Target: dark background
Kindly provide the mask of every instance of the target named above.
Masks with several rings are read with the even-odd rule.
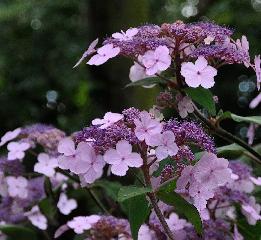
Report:
[[[132,63],[125,59],[114,59],[99,67],[88,66],[83,63],[76,69],[72,68],[92,40],[98,37],[102,39],[114,32],[147,23],[155,23],[172,22],[178,19],[188,22],[199,20],[213,20],[218,23],[228,25],[236,30],[236,37],[244,34],[249,38],[251,56],[261,52],[261,0],[186,0],[77,0],[0,0],[0,118],[1,124],[0,133],[19,126],[37,122],[50,123],[70,133],[89,124],[92,118],[103,116],[104,112],[111,111],[118,112],[130,106],[147,109],[154,103],[154,99],[159,89],[128,88],[124,89],[125,84],[129,82],[128,78],[129,68]],[[219,71],[214,89],[214,94],[219,96],[220,104],[223,108],[241,115],[260,115],[260,109],[248,110],[249,101],[258,94],[255,87],[255,73],[241,66],[232,65],[224,67]],[[226,126],[231,132],[244,136],[248,125],[239,125],[235,126],[229,121]]]

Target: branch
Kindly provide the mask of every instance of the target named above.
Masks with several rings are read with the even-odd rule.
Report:
[[[213,133],[217,135],[227,141],[231,143],[236,143],[245,149],[250,153],[249,155],[256,163],[261,164],[261,155],[257,152],[255,150],[242,140],[234,135],[228,132],[224,129],[221,127],[216,125],[211,121],[204,116],[194,104],[194,113],[209,129],[213,131]]]
[[[172,233],[161,211],[158,206],[156,196],[154,192],[152,192],[147,194],[149,198],[153,208],[161,224],[164,229],[166,234],[170,240],[174,240],[173,234]],[[149,167],[147,163],[147,158],[146,154],[143,154],[144,165],[142,171],[143,169],[144,177],[145,181],[147,186],[151,187],[151,183],[149,171]]]

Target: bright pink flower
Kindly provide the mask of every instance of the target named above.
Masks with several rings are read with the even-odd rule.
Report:
[[[121,41],[125,41],[132,40],[134,36],[138,33],[138,29],[136,28],[131,28],[127,30],[126,33],[123,31],[120,32],[122,33],[117,32],[113,34],[112,33],[112,37]]]
[[[176,213],[172,213],[168,216],[170,217],[166,219],[166,221],[171,231],[177,231],[182,229],[186,227],[190,227],[192,225],[189,223],[184,219],[179,218],[179,217]]]
[[[217,74],[217,70],[211,66],[209,66],[207,61],[204,57],[200,56],[196,61],[194,65],[192,62],[187,62],[182,64],[181,71],[181,75],[185,78],[185,82],[186,82],[188,86],[195,88],[201,86],[208,89],[209,88],[213,87],[215,83],[214,80],[214,76],[218,75]]]
[[[2,146],[9,141],[14,139],[15,138],[20,134],[21,130],[21,128],[18,128],[12,131],[9,131],[7,132],[1,137],[0,146]]]
[[[196,164],[193,169],[193,175],[196,180],[203,185],[203,184],[209,188],[209,189],[213,189],[219,186],[222,186],[231,181],[231,169],[228,168],[229,161],[223,158],[218,158],[215,154],[206,152]]]
[[[126,173],[129,167],[138,167],[142,166],[143,162],[143,161],[141,157],[138,153],[132,152],[132,146],[125,140],[120,140],[116,145],[116,150],[114,149],[110,149],[105,152],[104,157],[105,162],[106,162],[112,165],[111,170],[112,173],[119,176],[123,176],[127,174]]]
[[[115,123],[121,120],[122,118],[123,120],[123,115],[121,114],[109,112],[107,112],[104,116],[103,120],[98,118],[93,120],[92,123],[94,125],[100,125],[99,128],[104,129],[105,129]]]
[[[47,228],[47,220],[45,216],[41,213],[39,208],[38,206],[34,206],[30,211],[25,213],[25,216],[27,216],[31,223],[38,228],[42,230],[46,230]]]
[[[55,173],[55,169],[58,165],[58,160],[55,158],[49,156],[48,154],[44,153],[40,153],[37,158],[38,160],[38,161],[34,166],[34,171],[40,173],[41,173],[49,177],[53,177]]]
[[[254,61],[256,74],[257,82],[257,86],[258,90],[260,90],[261,76],[261,62],[260,55],[257,56],[256,55]]]
[[[261,206],[255,202],[257,201],[255,199],[252,195],[250,198],[250,203],[248,204],[244,204],[241,206],[241,210],[242,214],[246,217],[249,224],[251,225],[255,225],[258,220],[261,220],[260,209],[261,211]]]
[[[120,48],[118,47],[113,48],[113,44],[107,44],[97,50],[97,54],[93,56],[92,57],[87,63],[87,64],[92,65],[98,65],[96,66],[103,64],[111,58],[115,57],[116,56],[120,53]]]
[[[19,160],[23,159],[25,155],[25,151],[29,149],[30,148],[30,144],[25,142],[11,142],[7,145],[8,153],[8,160],[14,160],[19,159]]]
[[[169,50],[166,46],[160,46],[156,48],[155,51],[151,50],[148,51],[142,56],[141,61],[144,66],[145,66],[146,70],[146,74],[150,76],[162,71],[166,70],[171,64],[171,58]]]
[[[27,179],[21,176],[17,177],[10,176],[6,177],[7,186],[8,188],[8,192],[11,197],[17,197],[23,199],[27,198],[28,194],[28,188],[27,190],[28,183]]]
[[[260,103],[261,101],[261,93],[260,93],[250,102],[249,107],[252,109],[256,108]]]
[[[67,222],[67,224],[70,228],[74,230],[74,232],[78,234],[82,234],[85,230],[87,230],[91,229],[92,225],[96,223],[100,220],[100,216],[96,215],[92,215],[87,217],[85,216],[79,216],[75,217],[70,221]]]
[[[136,119],[134,121],[136,127],[135,130],[135,134],[137,138],[141,141],[145,140],[146,144],[150,145],[150,141],[151,137],[157,134],[161,133],[162,129],[162,124],[158,121],[156,119],[152,119],[149,113],[145,111],[142,111],[140,114],[140,120]]]
[[[192,113],[194,110],[193,105],[191,99],[187,96],[183,96],[185,97],[179,97],[178,106],[179,116],[180,114],[181,118],[184,118],[188,116],[188,113]]]
[[[98,38],[92,42],[89,46],[87,50],[84,52],[82,56],[79,60],[74,66],[73,68],[77,67],[84,59],[90,55],[95,52],[95,48],[98,43]]]
[[[68,199],[67,195],[63,193],[61,193],[59,199],[58,204],[57,202],[57,206],[59,210],[62,214],[67,215],[71,213],[71,211],[77,208],[77,204],[76,200],[72,199]]]
[[[158,160],[162,160],[168,157],[168,156],[172,156],[176,155],[178,151],[178,147],[176,143],[175,142],[175,137],[173,132],[171,131],[166,131],[161,134],[157,134],[150,138],[150,146],[157,146],[156,151],[155,149],[156,156]]]

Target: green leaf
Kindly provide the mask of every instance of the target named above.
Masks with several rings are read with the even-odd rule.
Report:
[[[12,239],[17,240],[38,240],[36,232],[32,230],[32,229],[17,225],[12,225],[6,224],[8,225],[0,225],[0,231],[1,231]]]
[[[245,117],[239,116],[228,111],[227,111],[223,113],[220,117],[221,120],[229,118],[232,119],[237,122],[244,122],[253,123],[261,125],[261,116],[249,116]]]
[[[126,87],[142,86],[149,86],[155,84],[166,84],[167,82],[162,79],[158,77],[149,77],[151,78],[147,78],[133,82],[130,83],[125,86]]]
[[[189,203],[177,193],[174,191],[175,187],[174,185],[175,181],[173,181],[168,184],[163,186],[157,193],[158,198],[167,204],[170,205],[174,206],[176,212],[183,215],[193,224],[195,228],[198,233],[202,233],[202,224],[200,216],[197,210],[193,205]]]
[[[239,145],[235,143],[232,144],[228,145],[227,145],[220,147],[217,148],[217,154],[220,156],[232,156],[230,155],[237,156],[243,154],[244,150],[244,148]]]
[[[212,92],[211,94],[210,90],[202,88],[203,87],[200,87],[196,88],[186,88],[185,91],[190,98],[208,110],[208,112],[212,115],[216,115],[216,111],[215,102],[214,103]]]
[[[152,189],[148,187],[144,188],[146,187],[127,186],[122,186],[124,187],[121,187],[118,193],[118,201],[121,202],[122,202],[128,199],[141,195],[145,193],[151,192],[152,190]]]
[[[234,121],[239,122],[244,122],[255,123],[261,125],[261,116],[251,116],[245,117],[239,116],[235,114],[231,113],[231,117]]]
[[[101,187],[109,197],[116,201],[117,199],[118,201],[118,193],[120,189],[123,186],[118,182],[113,182],[105,180],[98,180],[100,181],[96,181],[93,185],[95,187]]]
[[[260,239],[261,233],[261,222],[259,221],[255,224],[257,225],[249,225],[246,220],[245,218],[240,218],[237,223],[238,228],[240,233],[243,235],[245,240],[255,240]]]
[[[171,165],[175,167],[176,165],[176,163],[173,159],[169,158],[165,158],[167,159],[162,159],[164,160],[160,161],[159,166],[157,170],[153,172],[153,176],[155,177],[159,177],[162,171],[166,165]]]
[[[138,236],[138,232],[140,227],[146,220],[147,219],[150,212],[150,208],[146,199],[146,198],[145,194],[141,194],[143,195],[136,196],[128,200],[127,199],[128,205],[128,219],[129,219],[132,236],[134,240],[137,240]]]
[[[56,208],[55,204],[52,199],[48,198],[46,198],[42,200],[39,203],[39,207],[41,211],[47,218],[52,220],[54,219],[57,212],[57,208]]]

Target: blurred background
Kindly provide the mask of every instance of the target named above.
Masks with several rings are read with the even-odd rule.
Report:
[[[124,59],[114,59],[99,67],[88,66],[83,63],[76,69],[72,68],[92,40],[98,38],[102,39],[116,31],[123,30],[147,23],[154,23],[173,22],[180,19],[186,22],[201,20],[213,20],[218,23],[228,25],[236,30],[235,38],[245,33],[250,42],[251,56],[261,52],[261,0],[126,0],[0,0],[0,104],[1,134],[10,129],[32,123],[39,122],[52,124],[70,133],[89,124],[92,118],[103,116],[106,111],[118,112],[130,106],[148,109],[154,102],[154,98],[160,89],[124,88],[125,84],[129,82],[128,77],[131,62]],[[260,115],[260,109],[248,110],[249,101],[258,94],[255,87],[255,74],[241,66],[231,66],[222,67],[218,75],[215,87],[214,94],[219,96],[220,104],[225,109],[241,115]],[[228,123],[227,127],[233,132],[242,136],[246,135],[247,125],[242,125],[235,126]]]

